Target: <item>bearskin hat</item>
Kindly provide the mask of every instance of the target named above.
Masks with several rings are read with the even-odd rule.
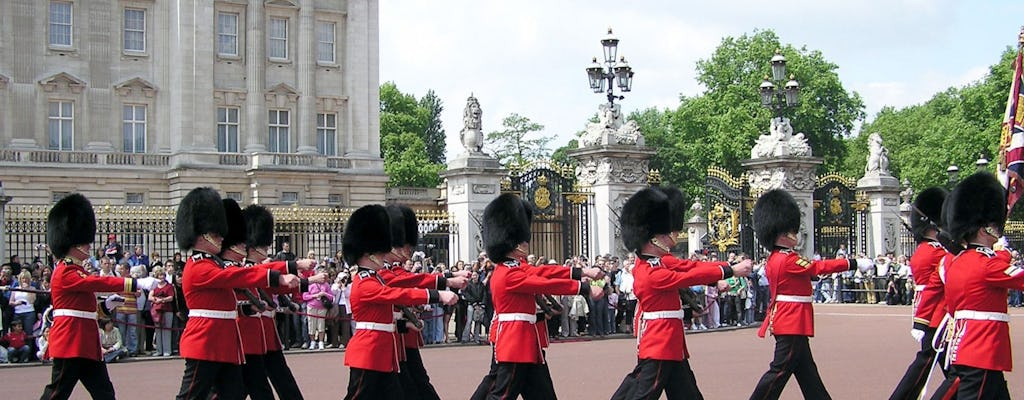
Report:
[[[753,224],[756,236],[760,245],[768,249],[772,249],[779,235],[791,232],[796,232],[800,230],[801,216],[799,206],[791,194],[781,189],[774,189],[766,192],[759,198],[755,204],[753,212]]]
[[[632,195],[626,202],[621,212],[619,220],[622,240],[626,248],[639,254],[641,247],[656,235],[661,234],[667,234],[672,231],[671,220],[671,207],[669,198],[661,189],[645,188]]]
[[[389,219],[390,231],[390,244],[391,248],[397,248],[404,247],[406,243],[406,225],[403,210],[399,205],[393,204],[386,206],[386,208]]]
[[[175,230],[175,237],[180,249],[185,250],[193,248],[199,236],[208,233],[214,233],[224,238],[228,232],[226,216],[220,195],[213,189],[208,187],[200,187],[192,190],[183,198],[177,210]]]
[[[404,225],[404,238],[405,244],[414,247],[418,245],[419,239],[419,231],[418,220],[414,211],[409,206],[399,205],[402,213],[402,218]]]
[[[236,201],[232,199],[223,199],[222,202],[224,208],[228,229],[228,233],[224,237],[221,248],[226,249],[237,244],[245,243],[247,238],[247,228],[245,220],[240,207]]]
[[[683,194],[678,188],[671,186],[656,186],[655,189],[660,191],[665,194],[668,198],[670,209],[670,226],[672,231],[683,231],[685,227],[685,212],[686,214],[685,198]]]
[[[966,178],[956,186],[947,198],[942,217],[947,230],[954,240],[962,241],[982,227],[993,225],[1001,232],[1004,226],[1007,212],[1007,207],[1005,190],[993,174],[986,172],[978,172]]]
[[[938,187],[931,187],[924,190],[915,198],[911,212],[910,225],[916,242],[921,242],[927,240],[924,236],[927,230],[932,229],[939,230],[940,219],[942,210],[942,206],[947,194],[946,190]]]
[[[529,242],[531,237],[529,212],[521,200],[514,194],[507,193],[499,196],[490,202],[485,208],[482,223],[482,238],[487,256],[496,262],[506,261],[508,253],[515,249],[520,243]]]
[[[247,236],[246,241],[246,246],[265,247],[273,245],[274,221],[272,213],[264,206],[254,204],[248,206],[242,210],[242,215],[246,222],[246,232]]]
[[[56,203],[48,214],[47,223],[46,240],[54,256],[61,259],[66,256],[72,247],[84,244],[92,244],[95,240],[96,224],[95,215],[91,203],[85,196],[75,193],[67,196]]]
[[[366,205],[353,212],[346,224],[343,236],[342,249],[344,259],[347,264],[355,266],[360,258],[367,254],[386,253],[391,250],[391,236],[390,223],[387,209],[381,205]]]

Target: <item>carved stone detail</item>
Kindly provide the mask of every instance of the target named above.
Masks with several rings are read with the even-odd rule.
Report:
[[[588,123],[585,132],[579,140],[578,148],[603,145],[629,145],[644,146],[644,138],[637,123],[633,121],[627,121],[623,124],[623,118],[619,104],[600,104],[598,113],[599,121],[595,123]]]
[[[87,85],[86,82],[72,75],[65,72],[61,72],[40,80],[39,83],[45,92],[52,92],[60,90],[67,90],[75,94],[80,94]]]
[[[774,167],[748,172],[748,181],[752,190],[760,192],[778,188],[789,190],[806,191],[810,191],[814,190],[816,183],[816,175],[813,168],[796,168]]]
[[[496,193],[496,189],[494,185],[486,184],[472,184],[472,192],[475,194],[492,194]]]
[[[591,186],[598,184],[635,183],[646,183],[649,166],[649,160],[629,158],[617,158],[605,156],[592,156],[579,160],[576,170],[576,175],[579,182],[584,185]]]
[[[464,126],[460,133],[460,140],[468,154],[481,154],[484,142],[484,136],[482,132],[482,110],[478,100],[471,94],[467,101],[464,111]]]
[[[754,146],[751,151],[751,158],[757,159],[762,158],[798,156],[811,156],[811,149],[802,133],[793,134],[793,130],[788,118],[773,118],[771,121],[770,132],[757,138]]]
[[[153,98],[157,90],[155,85],[141,78],[136,77],[114,85],[115,92],[120,96],[124,97],[141,95],[147,98]]]

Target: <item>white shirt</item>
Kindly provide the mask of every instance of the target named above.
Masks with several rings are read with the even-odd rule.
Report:
[[[621,292],[625,293],[627,300],[635,300],[636,298],[633,292],[634,278],[630,272],[624,270],[620,272],[619,277],[621,281],[619,288]]]
[[[34,306],[29,300],[29,293],[25,292],[17,291],[12,291],[11,294],[11,300],[16,304],[14,307],[14,312],[19,314],[33,312],[34,310]],[[30,327],[25,327],[26,330],[30,332],[34,328]]]

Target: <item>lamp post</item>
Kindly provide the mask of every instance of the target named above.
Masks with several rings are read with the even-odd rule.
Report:
[[[12,200],[12,197],[5,194],[2,181],[0,181],[0,253],[5,259],[8,255],[7,250],[7,237],[8,237],[6,229],[5,214],[6,204]]]
[[[616,59],[619,40],[613,35],[613,31],[609,27],[607,36],[600,41],[602,45],[604,58],[603,63],[598,62],[597,56],[593,58],[591,63],[586,69],[590,87],[596,94],[606,92],[609,105],[614,104],[615,99],[622,100],[625,96],[614,94],[614,89],[617,85],[621,92],[630,92],[634,73],[624,57]]]
[[[978,171],[982,171],[986,169],[989,163],[989,160],[985,158],[984,154],[980,153],[979,152],[979,157],[976,161],[975,163],[977,172]]]
[[[799,84],[795,79],[795,75],[789,75],[789,80],[783,84],[783,82],[786,78],[786,58],[781,54],[781,50],[777,50],[771,61],[772,74],[770,78],[767,74],[759,87],[759,91],[762,106],[772,110],[775,118],[781,118],[784,110],[794,107],[799,106],[799,96],[800,88]]]
[[[947,187],[952,188],[956,183],[959,173],[959,169],[956,165],[952,164],[946,170],[948,177]]]

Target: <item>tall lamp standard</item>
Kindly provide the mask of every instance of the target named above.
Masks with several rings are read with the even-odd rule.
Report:
[[[12,199],[12,197],[5,194],[2,181],[0,183],[0,253],[4,258],[8,257],[7,248],[7,237],[8,237],[6,229],[5,212],[6,206]]]
[[[960,171],[958,166],[951,164],[946,170],[948,177],[947,188],[951,188],[957,183],[957,179]]]
[[[790,75],[788,81],[783,86],[782,82],[786,77],[786,58],[781,54],[781,50],[777,50],[771,61],[772,74],[770,79],[766,76],[760,86],[759,91],[762,106],[772,110],[775,118],[782,118],[784,110],[795,107],[799,105],[799,96],[800,88],[799,84],[795,79],[795,75]]]
[[[622,100],[625,96],[614,94],[614,87],[618,86],[621,92],[630,92],[634,73],[624,57],[619,57],[616,62],[618,39],[614,36],[611,28],[609,27],[607,36],[600,41],[602,45],[604,58],[603,63],[599,63],[597,57],[593,57],[591,65],[586,68],[590,87],[595,93],[606,92],[609,105],[614,104],[615,99]]]

